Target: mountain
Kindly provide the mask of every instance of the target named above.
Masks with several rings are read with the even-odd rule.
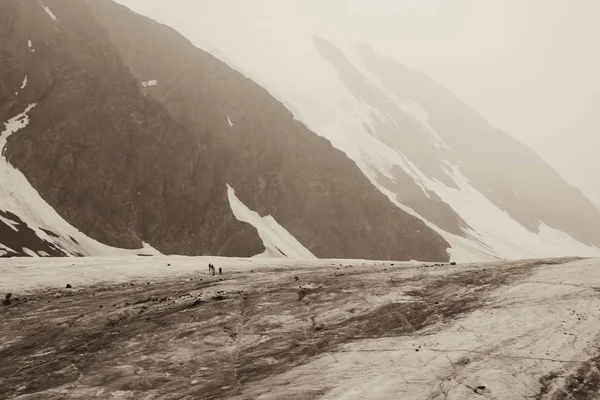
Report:
[[[532,150],[507,134],[496,129],[445,88],[423,75],[415,72],[392,60],[379,55],[367,46],[359,46],[356,50],[357,58],[364,70],[355,67],[338,48],[325,40],[316,37],[315,45],[322,57],[334,67],[348,91],[371,110],[367,133],[376,139],[381,148],[393,152],[395,158],[387,159],[384,152],[369,148],[371,157],[361,160],[369,169],[375,185],[393,194],[398,202],[413,209],[423,217],[449,233],[472,237],[491,248],[498,255],[514,258],[558,255],[568,251],[577,254],[594,252],[576,244],[600,247],[600,213],[580,191],[566,182]],[[360,146],[370,141],[361,139]],[[443,212],[432,213],[431,209]]]
[[[451,244],[450,252],[454,259],[469,260],[600,254],[600,212],[579,190],[567,182],[531,149],[493,126],[447,89],[430,78],[378,53],[365,44],[349,44],[344,40],[313,36],[307,26],[305,32],[279,32],[274,38],[265,27],[256,27],[256,35],[234,37],[224,20],[192,29],[188,23],[194,16],[179,15],[180,25],[197,46],[207,49],[263,86],[292,112],[295,118],[326,139],[352,159],[366,177],[398,207],[416,216],[441,235]],[[161,21],[160,7],[156,7],[154,17]]]
[[[393,204],[344,152],[294,118],[293,114],[264,88],[189,42],[174,30],[107,0],[8,0],[0,3],[0,121],[4,121],[1,139],[0,251],[6,255],[98,255],[154,253],[194,255],[319,257],[342,258],[449,260],[449,243],[426,222]]]

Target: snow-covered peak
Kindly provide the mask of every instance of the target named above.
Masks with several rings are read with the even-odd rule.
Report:
[[[29,118],[28,114],[30,110],[36,107],[37,103],[32,103],[27,106],[24,111],[17,115],[13,117],[4,123],[5,128],[0,134],[0,155],[4,154],[7,141],[8,137],[21,129],[25,128],[29,123]]]

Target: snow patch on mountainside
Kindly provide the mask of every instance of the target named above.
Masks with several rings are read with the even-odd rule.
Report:
[[[293,236],[284,228],[270,215],[262,217],[256,212],[251,210],[236,197],[234,189],[227,184],[229,202],[234,216],[240,221],[245,222],[255,227],[265,247],[265,252],[256,256],[273,258],[280,257],[285,257],[295,259],[315,259],[316,257],[307,249]]]
[[[433,128],[429,122],[429,114],[425,108],[415,100],[407,97],[400,97],[383,84],[378,77],[371,73],[365,66],[361,59],[356,52],[356,46],[344,40],[337,41],[343,44],[339,47],[350,64],[365,77],[368,79],[368,83],[376,88],[378,92],[384,96],[387,104],[398,107],[402,111],[423,129],[424,132],[430,136],[428,138],[434,146],[443,149],[450,149],[450,147],[440,135],[435,128]],[[400,124],[391,116],[386,114],[385,117],[396,126]],[[378,117],[379,111],[375,109],[376,113],[371,113],[370,118]]]
[[[600,249],[579,243],[566,233],[559,231],[540,223],[538,235],[529,231],[515,220],[506,212],[498,208],[483,195],[475,189],[457,167],[452,167],[451,175],[458,189],[451,188],[439,181],[430,179],[423,175],[421,177],[428,187],[435,192],[456,211],[477,234],[482,242],[487,244],[496,252],[509,259],[534,258],[544,255],[549,257],[560,256],[600,256]]]
[[[153,87],[157,86],[158,83],[157,80],[150,80],[142,82],[142,86],[145,87]]]
[[[443,139],[435,129],[428,123],[429,117],[427,112],[420,104],[413,100],[406,99],[403,101],[398,101],[397,104],[404,112],[410,116],[416,121],[423,127],[424,131],[430,134],[434,140],[434,145],[441,148],[449,149],[450,147]]]
[[[0,215],[0,222],[2,222],[8,226],[15,231],[18,232],[18,224],[15,222],[4,217]],[[0,245],[1,247],[1,243]]]
[[[48,6],[44,5],[44,3],[41,3],[41,4],[45,11],[51,19],[57,22],[59,22],[59,21],[56,16]]]
[[[37,105],[33,103],[26,107],[24,111],[4,123],[4,129],[0,134],[0,180],[3,189],[0,193],[0,211],[7,211],[16,215],[41,239],[53,244],[64,251],[72,255],[113,256],[122,256],[136,254],[140,250],[132,250],[120,249],[107,246],[90,238],[64,220],[38,193],[23,174],[9,163],[4,156],[7,140],[10,136],[28,125],[29,121],[29,112]],[[145,244],[143,251],[146,254],[161,254],[156,250]],[[15,225],[13,221],[8,221],[4,218],[1,220],[14,229]],[[23,249],[31,255],[46,255],[36,253],[29,249]]]
[[[424,223],[443,237],[451,245],[447,250],[451,261],[462,263],[471,262],[494,261],[505,259],[504,257],[497,253],[488,246],[481,242],[476,233],[471,230],[465,231],[466,237],[462,237],[445,231],[425,219],[422,219]],[[404,211],[418,218],[422,218],[420,215],[411,208],[397,201],[394,193],[374,181],[374,185],[384,194],[388,197],[391,202]]]
[[[10,136],[19,130],[27,126],[29,122],[29,118],[28,114],[30,110],[36,107],[37,103],[31,103],[26,107],[24,111],[17,115],[11,118],[4,123],[5,128],[0,134],[0,154],[4,155],[6,143],[9,136]]]
[[[9,253],[10,251],[10,249],[9,249],[1,243],[0,244],[0,257],[5,255]]]
[[[541,223],[537,234],[529,231],[515,220],[506,212],[499,209],[488,199],[474,188],[457,167],[451,165],[451,172],[447,171],[459,189],[452,188],[437,180],[429,178],[399,153],[403,162],[398,164],[423,187],[436,193],[444,202],[448,203],[471,228],[465,230],[465,238],[447,232],[425,220],[426,224],[443,236],[452,245],[448,251],[452,261],[463,262],[488,261],[496,259],[519,259],[545,257],[584,256],[595,257],[600,256],[600,249],[582,244],[567,234]],[[367,171],[367,175],[378,189],[388,196],[390,200],[399,207],[415,216],[420,217],[415,211],[395,200],[394,194],[376,182],[371,171]]]
[[[21,90],[25,88],[27,84],[27,80],[28,78],[26,75],[24,79],[22,82],[22,84],[20,88]]]
[[[28,40],[28,50],[33,53],[34,51],[35,53],[35,48],[34,50],[32,42],[31,40]]]
[[[228,125],[231,127],[233,127],[233,122],[231,120],[229,115],[227,114],[226,114]]]

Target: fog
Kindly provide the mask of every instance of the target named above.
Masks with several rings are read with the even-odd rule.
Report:
[[[593,0],[496,0],[492,1],[470,0],[257,0],[250,2],[242,0],[118,0],[134,10],[174,27],[195,43],[211,43],[211,34],[242,45],[257,41],[268,41],[280,36],[316,34],[367,42],[375,49],[431,76],[448,87],[495,125],[532,147],[568,180],[580,188],[596,203],[600,203],[600,181],[595,174],[600,168],[600,158],[596,155],[600,147],[600,115],[597,110],[600,105],[600,48],[596,44],[600,31],[597,19],[600,14],[600,2]]]

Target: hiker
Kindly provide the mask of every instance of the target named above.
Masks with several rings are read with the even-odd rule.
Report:
[[[219,267],[219,275],[222,275],[222,269],[223,268]]]
[[[212,269],[212,274],[214,277],[215,273],[215,268],[213,264]]]
[[[212,265],[210,262],[208,266],[209,268],[209,274],[212,270]]]

